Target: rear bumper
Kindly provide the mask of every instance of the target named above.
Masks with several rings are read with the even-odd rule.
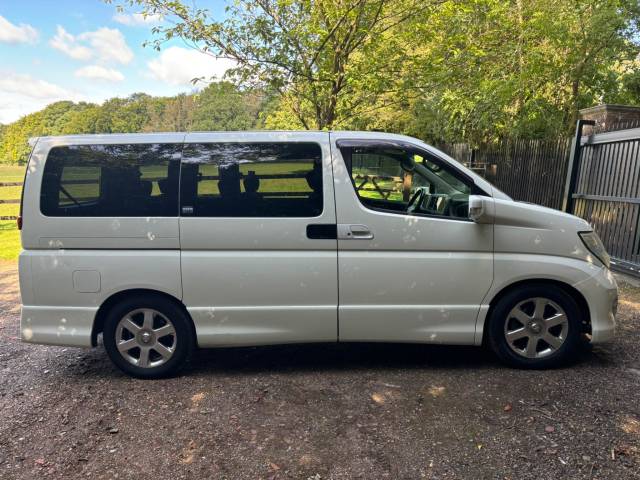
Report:
[[[93,322],[98,308],[72,307],[45,307],[23,306],[21,312],[21,319],[20,332],[22,341],[28,343],[81,347],[91,347],[91,337]]]
[[[584,296],[589,306],[592,334],[591,342],[595,344],[605,342],[610,340],[614,337],[616,325],[615,316],[618,296],[617,285],[612,273],[607,268],[602,268],[598,273],[574,285]]]

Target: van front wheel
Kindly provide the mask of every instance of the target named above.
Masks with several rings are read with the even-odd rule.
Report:
[[[550,368],[566,363],[575,357],[581,343],[581,324],[580,311],[574,299],[563,290],[546,285],[528,285],[508,293],[494,306],[489,323],[488,340],[492,349],[503,362],[518,368]]]
[[[180,307],[166,298],[151,296],[140,296],[127,299],[112,308],[105,319],[103,335],[105,348],[110,358],[116,366],[127,374],[140,378],[158,378],[172,375],[184,365],[194,348],[194,336],[190,321]]]

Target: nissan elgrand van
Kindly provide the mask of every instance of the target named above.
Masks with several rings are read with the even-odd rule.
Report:
[[[515,201],[451,158],[415,138],[390,134],[354,132],[265,132],[92,135],[37,138],[28,164],[20,214],[22,249],[19,265],[22,300],[21,335],[24,342],[83,347],[96,346],[100,334],[111,361],[128,374],[149,378],[167,375],[182,366],[196,347],[221,347],[314,342],[403,342],[488,346],[507,364],[524,368],[543,368],[567,362],[585,340],[596,343],[612,338],[618,293],[605,248],[587,221],[555,210]]]

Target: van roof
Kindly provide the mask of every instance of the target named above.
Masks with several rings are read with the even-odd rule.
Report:
[[[53,141],[62,143],[66,142],[81,141],[85,143],[92,140],[114,140],[120,138],[124,141],[134,139],[139,139],[151,137],[158,141],[162,141],[163,137],[167,139],[175,139],[178,135],[219,134],[241,134],[250,136],[268,133],[292,135],[315,135],[329,133],[344,135],[345,134],[352,134],[359,137],[382,136],[389,138],[419,140],[414,138],[403,135],[386,132],[378,131],[320,130],[247,130],[243,131],[200,131],[178,132],[155,132],[133,133],[108,133],[80,134],[49,136],[33,137],[29,139],[29,144],[35,144],[36,141]]]

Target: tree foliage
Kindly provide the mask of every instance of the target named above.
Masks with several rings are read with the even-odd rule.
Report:
[[[438,13],[409,33],[409,41],[416,44],[428,34],[436,37],[414,56],[418,82],[411,82],[420,92],[413,103],[435,120],[439,117],[446,126],[446,132],[434,131],[435,136],[456,137],[478,142],[501,136],[542,137],[567,133],[575,123],[579,109],[603,102],[638,102],[640,97],[631,98],[622,78],[634,71],[634,60],[638,55],[638,20],[640,13],[637,0],[519,0],[509,1],[487,0],[461,0],[444,4]]]
[[[28,138],[36,136],[88,133],[119,133],[204,130],[242,130],[260,127],[262,120],[258,117],[265,96],[259,92],[240,89],[227,81],[211,84],[198,93],[173,97],[153,97],[139,92],[126,98],[111,98],[101,105],[65,101],[53,103],[42,110],[26,116],[0,129],[0,163],[24,163],[29,153]]]
[[[572,131],[579,109],[601,103],[640,104],[640,6],[637,0],[235,0],[224,12],[209,12],[190,0],[115,0],[123,8],[134,7],[145,15],[161,14],[166,21],[154,28],[149,42],[158,49],[165,42],[178,37],[207,54],[233,59],[237,64],[225,82],[214,82],[198,93],[161,99],[141,93],[125,98],[113,98],[100,105],[60,101],[0,129],[0,161],[24,161],[28,153],[27,138],[36,135],[154,131],[239,130],[254,128],[297,129],[375,129],[404,133],[435,142],[465,141],[476,145],[505,137],[541,138],[568,134]]]
[[[207,53],[234,59],[238,65],[233,73],[237,82],[265,85],[279,93],[279,106],[266,119],[266,126],[307,128],[377,128],[401,131],[430,139],[480,142],[503,136],[537,137],[567,133],[573,128],[578,109],[601,102],[638,103],[638,49],[640,8],[637,0],[309,0],[238,0],[226,11],[224,20],[214,20],[211,12],[180,0],[125,0],[125,5],[142,7],[145,14],[162,14],[169,21],[155,29],[154,45],[158,48],[165,41],[179,36]]]
[[[158,49],[165,40],[180,37],[209,54],[234,60],[238,66],[231,72],[239,82],[254,84],[279,93],[283,98],[283,104],[303,128],[330,129],[346,117],[357,112],[364,100],[383,93],[394,83],[398,64],[406,51],[395,44],[402,29],[430,13],[442,0],[299,0],[238,0],[227,8],[224,21],[215,21],[208,10],[199,8],[191,2],[167,0],[129,0],[128,5],[138,4],[143,7],[145,15],[161,15],[170,21],[154,29],[158,35],[153,43]]]

